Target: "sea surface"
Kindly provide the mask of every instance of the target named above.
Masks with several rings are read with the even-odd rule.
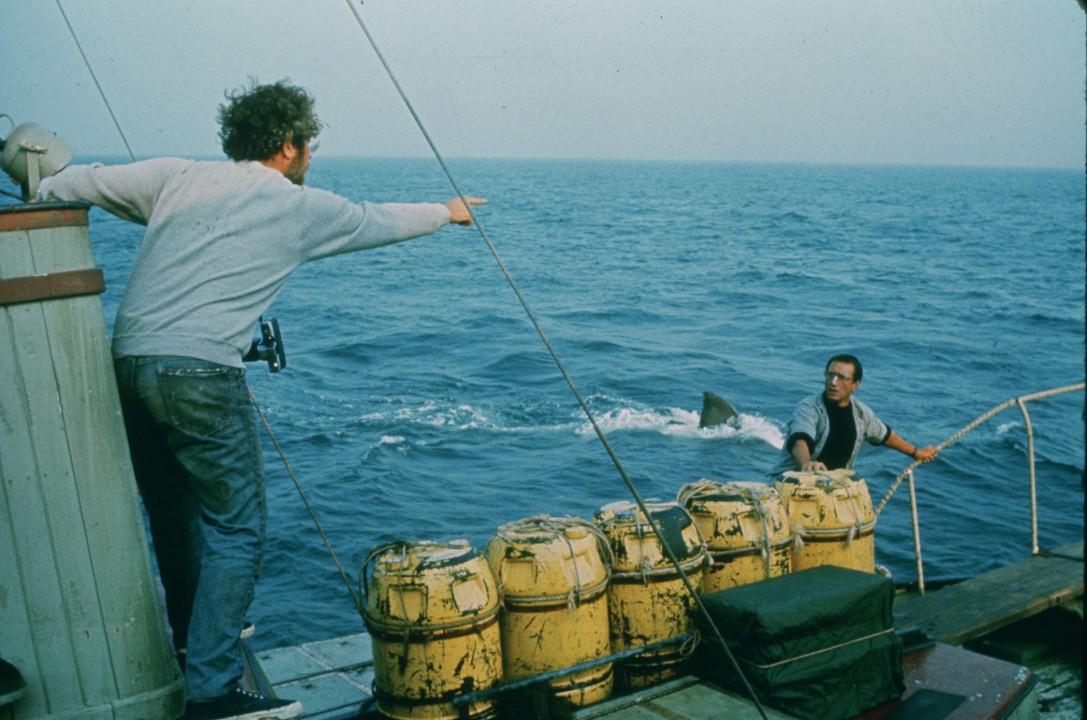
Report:
[[[477,211],[483,227],[638,490],[645,499],[672,500],[682,485],[701,479],[768,482],[796,402],[821,390],[824,362],[834,353],[853,352],[865,365],[860,397],[899,434],[919,445],[941,443],[988,410],[1014,397],[1084,381],[1085,181],[1084,171],[816,165],[454,160],[449,163],[464,193],[489,200]],[[305,497],[304,501],[271,442],[266,443],[270,544],[252,612],[258,649],[363,631],[351,594],[368,552],[389,540],[466,540],[481,548],[503,523],[541,514],[584,517],[630,494],[478,231],[453,225],[428,238],[310,264],[296,272],[270,312],[281,324],[289,364],[278,375],[251,364],[249,381]],[[925,580],[964,577],[1026,555],[1031,551],[1027,442],[1023,415],[1012,406],[955,443],[916,475]],[[1034,432],[1040,545],[1052,549],[1084,536],[1084,394],[1079,392],[1028,404]],[[455,194],[434,160],[324,158],[316,156],[306,182],[359,201],[443,201]],[[109,285],[103,299],[110,327],[142,230],[94,209],[91,224],[94,253]],[[906,484],[888,500],[876,526],[877,561],[902,582],[917,578]],[[865,445],[855,465],[878,505],[910,460],[893,450]],[[741,411],[740,427],[698,428],[703,390],[726,397]],[[305,505],[309,504],[349,579],[343,580]]]

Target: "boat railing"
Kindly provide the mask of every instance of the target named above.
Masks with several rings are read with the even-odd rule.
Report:
[[[1039,555],[1036,480],[1033,427],[1026,403],[1033,401],[1078,391],[1085,391],[1085,382],[1074,385],[1066,386],[1013,398],[1000,404],[983,414],[936,447],[941,451],[993,417],[1014,405],[1019,407],[1024,419],[1027,442],[1031,528],[1031,555]],[[925,591],[914,469],[922,462],[916,461],[903,470],[896,479],[877,507],[875,513],[877,518],[901,484],[903,480],[907,481],[909,490],[913,539],[917,576],[918,591],[923,595]]]

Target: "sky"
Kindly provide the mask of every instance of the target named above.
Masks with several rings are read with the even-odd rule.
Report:
[[[1072,0],[626,0],[353,0],[363,19],[441,154],[447,158],[548,158],[1050,167],[1085,167],[1086,12]],[[128,152],[59,9],[63,9],[135,155],[221,156],[215,117],[225,91],[248,83],[287,79],[312,91],[324,128],[319,153],[331,156],[429,156],[430,150],[345,0],[59,0],[0,0],[0,113],[55,131],[83,156],[124,155]],[[0,134],[6,135],[11,123],[0,117]]]

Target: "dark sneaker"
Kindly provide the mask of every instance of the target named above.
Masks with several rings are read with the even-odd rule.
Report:
[[[302,713],[303,709],[301,702],[284,699],[262,697],[237,687],[223,695],[205,700],[191,700],[187,702],[185,720],[282,720],[296,717]]]
[[[11,704],[20,698],[25,694],[25,682],[17,668],[9,662],[0,659],[0,706]]]

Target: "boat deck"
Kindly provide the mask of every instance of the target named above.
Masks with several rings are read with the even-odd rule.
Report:
[[[330,720],[357,717],[361,704],[370,699],[373,676],[372,648],[368,633],[359,634],[260,652],[255,655],[264,676],[276,695],[301,701],[305,709],[304,718]]]
[[[918,627],[932,638],[951,645],[960,645],[1008,625],[1083,596],[1084,590],[1084,542],[1080,541],[1051,552],[1043,553],[927,594],[896,602],[894,610],[895,627],[899,628]]]
[[[1082,597],[1084,588],[1083,541],[988,572],[969,580],[895,603],[895,625],[899,628],[919,627],[947,649],[938,651],[940,659],[960,645],[1005,626]],[[368,634],[360,634],[255,653],[261,682],[266,682],[278,696],[301,700],[307,711],[302,717],[320,720],[342,720],[359,717],[360,707],[370,699],[373,676],[372,650]],[[577,719],[604,718],[611,720],[647,720],[653,718],[760,718],[751,703],[694,678],[686,677],[578,711]],[[783,720],[788,716],[766,709],[770,720]]]

